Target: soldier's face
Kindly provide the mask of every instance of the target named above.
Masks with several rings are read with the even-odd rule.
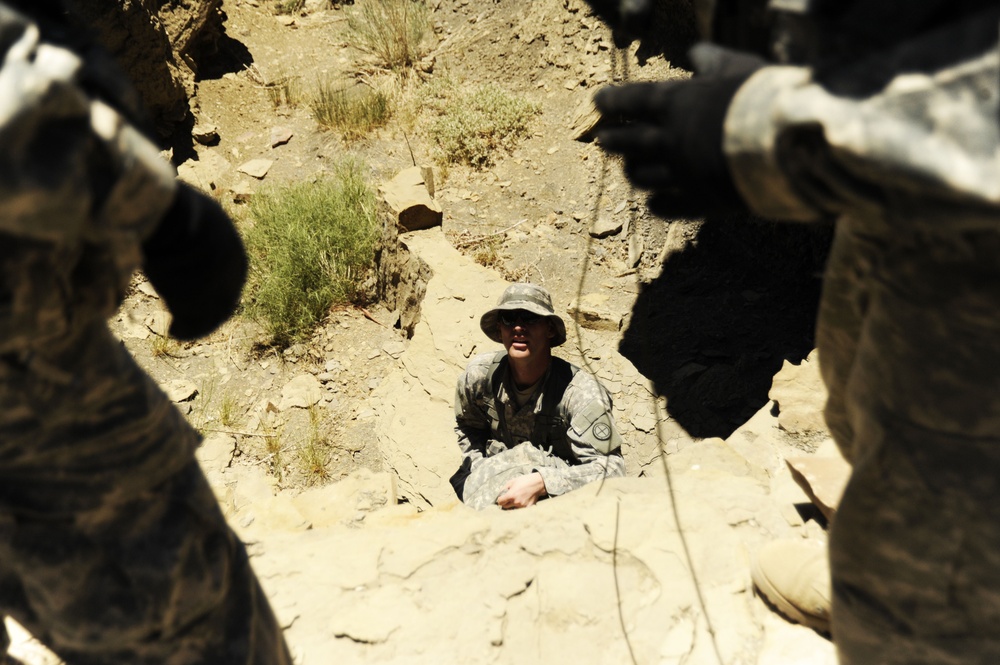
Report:
[[[500,317],[499,326],[502,340],[508,354],[512,359],[525,358],[545,354],[551,347],[551,341],[555,335],[555,331],[550,321],[546,318],[526,313],[522,316],[519,310],[515,311]]]

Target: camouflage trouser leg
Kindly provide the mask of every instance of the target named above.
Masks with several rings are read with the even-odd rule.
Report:
[[[858,338],[867,306],[868,292],[867,281],[872,267],[873,255],[878,249],[873,241],[864,239],[853,233],[846,221],[839,224],[824,276],[822,297],[819,308],[816,341],[819,352],[820,369],[828,392],[828,399],[825,411],[826,422],[843,455],[849,461],[852,457],[853,433],[846,409],[847,381],[856,359]]]
[[[821,359],[851,360],[848,367],[824,368],[824,377],[841,377],[839,408],[852,440],[847,441],[854,469],[832,527],[833,635],[842,665],[986,663],[1000,662],[1000,490],[1000,286],[1000,234],[947,237],[908,237],[902,235],[885,240],[877,254],[860,255],[874,260],[858,290],[845,298],[864,303],[858,318],[847,322],[856,332],[822,330],[818,336],[822,343],[841,347],[821,349]],[[837,322],[829,317],[820,326]]]
[[[934,665],[980,663],[1000,663],[1000,633],[1000,511],[994,491],[992,499],[978,497],[961,487],[945,487],[928,473],[929,456],[915,458],[900,447],[914,443],[947,444],[941,437],[929,442],[927,433],[911,431],[905,442],[883,441],[876,455],[867,458],[856,470],[840,504],[831,535],[831,559],[834,584],[833,635],[842,665]],[[948,456],[965,454],[997,472],[996,451],[984,451],[974,442],[954,440],[937,462],[949,464]],[[901,426],[893,427],[893,438],[908,432]]]
[[[42,520],[0,516],[0,606],[71,665],[170,664],[290,665],[291,661],[275,619],[248,562],[245,548],[228,528],[200,468],[194,462],[163,484],[121,503],[78,514],[72,519]]]
[[[529,474],[538,469],[548,467],[565,468],[569,465],[563,460],[540,450],[527,441],[512,448],[504,450],[479,462],[465,482],[463,498],[463,503],[479,510],[497,506],[497,500],[507,482],[517,477]]]
[[[0,355],[0,613],[13,617],[71,665],[289,665],[290,659],[277,623],[249,565],[246,550],[231,531],[193,454],[199,436],[100,321],[58,344],[28,353]]]

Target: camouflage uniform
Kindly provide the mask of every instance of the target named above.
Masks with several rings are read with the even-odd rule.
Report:
[[[733,177],[746,201],[760,216],[807,221],[836,216],[836,238],[826,272],[817,333],[822,371],[830,393],[826,416],[839,447],[855,467],[830,535],[834,600],[832,629],[842,663],[983,663],[1000,661],[1000,409],[1000,54],[997,47],[998,13],[996,6],[866,58],[855,69],[823,79],[811,69],[769,66],[754,74],[735,96],[726,118],[725,147]]]
[[[140,242],[152,232],[171,203],[176,187],[172,170],[117,109],[91,95],[94,90],[126,87],[114,72],[96,72],[72,51],[43,41],[33,23],[0,4],[0,343],[0,612],[16,619],[69,664],[290,664],[280,630],[248,562],[246,550],[228,527],[193,454],[200,438],[110,332],[105,321],[116,309],[141,258]]]
[[[497,408],[503,408],[509,438],[492,425],[487,411],[492,400],[489,375],[495,353],[476,355],[458,381],[455,401],[456,431],[468,474],[462,493],[463,502],[480,510],[495,504],[507,481],[537,471],[542,475],[548,496],[560,495],[604,477],[625,476],[625,468],[620,449],[621,441],[613,420],[611,398],[595,377],[585,371],[576,371],[558,402],[555,414],[568,444],[563,459],[555,452],[560,448],[542,449],[530,440],[555,364],[567,362],[555,357],[534,396],[518,410],[511,398],[509,371],[502,378],[496,398]]]

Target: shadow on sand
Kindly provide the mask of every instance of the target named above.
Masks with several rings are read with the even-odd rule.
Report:
[[[660,275],[640,292],[619,349],[654,384],[658,394],[666,397],[668,414],[694,437],[726,437],[766,404],[772,379],[785,359],[797,364],[812,350],[822,271],[832,236],[832,228],[744,220],[706,221],[698,232],[697,241],[666,259]]]

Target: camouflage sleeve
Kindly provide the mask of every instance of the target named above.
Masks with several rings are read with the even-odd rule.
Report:
[[[175,189],[173,168],[159,156],[157,148],[112,107],[89,94],[83,81],[84,69],[80,57],[68,49],[44,41],[36,25],[0,3],[0,145],[0,233],[35,240],[63,243],[85,242],[135,247],[124,260],[138,263],[138,242],[152,231],[170,205]]]
[[[569,424],[567,435],[573,455],[578,459],[579,464],[563,467],[543,467],[536,470],[542,475],[548,496],[560,495],[606,477],[619,477],[625,475],[625,466],[621,451],[621,439],[613,419],[611,398],[597,379],[584,370],[577,372],[567,389],[558,409]]]
[[[735,96],[726,118],[724,147],[733,177],[743,197],[757,214],[774,219],[811,221],[846,212],[904,210],[908,223],[925,223],[946,228],[996,227],[1000,200],[1000,56],[997,49],[998,11],[994,9],[872,57],[862,63],[872,73],[868,91],[849,89],[860,77],[837,81],[825,73],[821,82],[811,69],[781,66],[767,67],[754,74]],[[985,213],[956,215],[957,210]]]
[[[459,378],[456,389],[455,403],[456,431],[459,447],[464,458],[469,459],[473,470],[486,455],[492,436],[490,423],[484,407],[486,397],[489,393],[488,374],[492,354],[474,358]]]

